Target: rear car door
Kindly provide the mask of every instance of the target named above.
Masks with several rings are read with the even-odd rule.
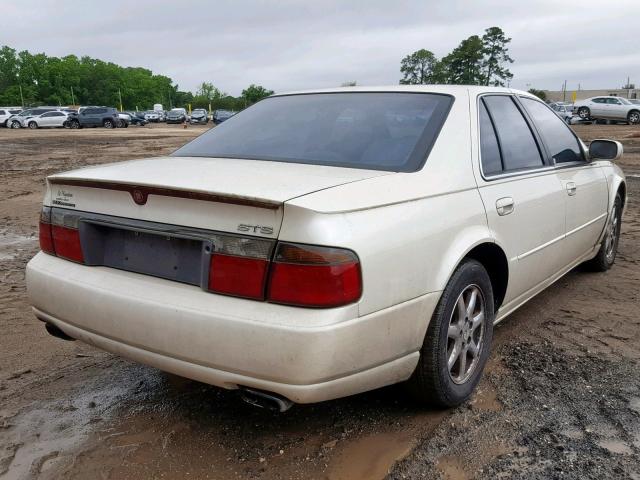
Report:
[[[566,215],[566,235],[563,262],[566,266],[574,262],[594,247],[604,227],[608,209],[608,186],[605,175],[597,162],[588,162],[580,142],[571,129],[557,119],[551,110],[541,102],[527,97],[522,97],[521,101],[532,119],[556,168],[558,176],[564,188],[564,195]]]
[[[558,271],[561,261],[565,228],[564,191],[553,166],[548,164],[540,141],[516,98],[507,94],[488,94],[480,97],[478,103],[479,122],[481,178],[478,182],[479,191],[485,206],[489,226],[495,235],[496,241],[505,251],[509,262],[510,281],[505,298],[505,304],[526,293]]]
[[[599,97],[600,98],[595,98],[591,101],[589,106],[591,113],[591,117],[596,117],[603,118],[607,116],[606,103],[608,99]]]

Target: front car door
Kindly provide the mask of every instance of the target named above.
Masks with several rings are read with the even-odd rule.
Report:
[[[607,102],[607,106],[609,113],[609,117],[613,119],[626,120],[627,118],[627,114],[628,106],[623,104],[619,99],[614,97],[609,97]]]
[[[509,283],[504,302],[504,308],[508,311],[510,302],[517,306],[521,300],[527,298],[531,291],[558,271],[562,256],[565,227],[565,193],[553,166],[548,164],[541,143],[515,96],[504,94],[487,94],[478,98],[480,173],[478,184],[480,194],[485,206],[488,224],[494,235],[497,243],[505,250],[509,264]]]
[[[536,127],[555,166],[559,178],[564,188],[566,211],[566,234],[563,262],[565,267],[577,262],[587,253],[592,251],[604,227],[608,209],[608,187],[605,175],[598,162],[588,162],[580,142],[572,130],[557,118],[549,108],[541,102],[528,97],[521,97],[521,101]]]
[[[54,119],[53,114],[57,112],[46,112],[48,113],[44,113],[37,118],[37,122],[40,127],[49,127],[53,126],[54,122]]]

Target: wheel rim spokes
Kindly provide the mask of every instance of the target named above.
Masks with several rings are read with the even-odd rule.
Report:
[[[473,373],[478,363],[481,354],[484,329],[485,303],[483,295],[478,286],[470,285],[464,289],[458,298],[450,319],[447,334],[447,366],[451,379],[457,384],[461,384],[467,381]]]

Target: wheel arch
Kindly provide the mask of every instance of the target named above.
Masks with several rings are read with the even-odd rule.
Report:
[[[483,265],[489,275],[494,293],[494,305],[496,313],[503,302],[507,291],[509,276],[509,271],[508,258],[501,246],[496,243],[493,238],[482,238],[473,243],[463,250],[461,254],[457,255],[457,259],[450,270],[443,287],[447,285],[451,277],[460,264],[467,259],[474,259]]]

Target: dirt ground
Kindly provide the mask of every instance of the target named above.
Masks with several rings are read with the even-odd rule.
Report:
[[[608,273],[596,274],[576,269],[496,327],[492,357],[476,396],[466,405],[446,412],[411,404],[398,386],[352,397],[310,406],[296,406],[284,414],[271,413],[243,404],[236,393],[174,377],[74,342],[66,342],[50,337],[28,307],[24,282],[24,266],[37,250],[37,223],[46,175],[80,166],[168,153],[206,128],[156,125],[148,128],[37,131],[0,129],[0,470],[0,479],[55,478],[75,479],[236,478],[398,479],[589,478],[640,479],[640,298],[640,251],[640,128],[627,126],[575,126],[582,139],[614,138],[624,142],[626,154],[620,163],[628,175],[629,197],[616,264]]]

